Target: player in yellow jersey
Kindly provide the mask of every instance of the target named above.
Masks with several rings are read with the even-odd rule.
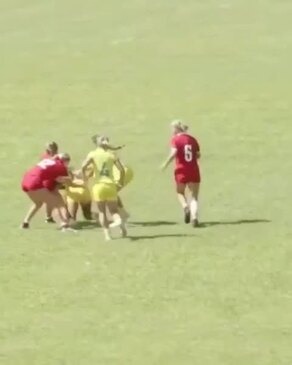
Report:
[[[113,173],[114,179],[116,182],[118,188],[118,192],[119,192],[132,182],[132,181],[134,177],[134,172],[132,168],[126,165],[121,162],[124,168],[125,173],[124,177],[124,181],[122,186],[118,184],[120,180],[120,173],[119,169],[115,166],[114,167]],[[126,220],[128,219],[130,215],[129,214],[125,208],[119,194],[118,199],[119,212],[123,219]],[[122,150],[125,146],[125,145],[116,146],[112,146],[110,143],[108,138],[107,137],[108,148],[109,150],[116,151]],[[92,137],[92,141],[94,145],[98,147],[99,138],[100,136],[96,134]]]
[[[77,215],[79,207],[80,206],[82,210],[84,218],[87,220],[92,220],[91,205],[91,196],[89,188],[84,182],[81,175],[81,171],[77,171],[73,173],[74,179],[73,181],[80,186],[78,187],[66,187],[66,194],[65,198],[70,216],[76,221],[77,219]]]
[[[109,228],[120,227],[124,237],[127,234],[125,225],[118,211],[119,210],[118,203],[118,188],[114,179],[114,166],[116,166],[120,173],[120,178],[118,184],[118,186],[123,186],[125,173],[123,165],[121,163],[109,146],[109,142],[108,138],[104,136],[100,136],[98,139],[98,147],[93,151],[89,153],[82,166],[82,171],[84,180],[87,181],[87,176],[86,172],[91,166],[94,170],[94,181],[91,192],[93,202],[96,203],[99,213],[99,219],[100,223],[104,229],[104,232],[106,240],[111,240],[111,237]],[[114,221],[110,226],[106,213],[108,209],[113,218]]]

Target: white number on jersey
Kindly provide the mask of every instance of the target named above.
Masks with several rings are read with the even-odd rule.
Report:
[[[185,145],[184,149],[185,161],[188,162],[192,162],[193,160],[193,154],[192,145],[188,145],[190,144],[186,145]]]
[[[111,176],[110,175],[110,172],[108,168],[106,163],[104,163],[100,172],[100,176],[107,177]]]
[[[38,166],[42,169],[45,170],[49,167],[54,165],[57,163],[54,160],[50,159],[46,159],[42,160],[41,162],[39,162],[37,166]]]

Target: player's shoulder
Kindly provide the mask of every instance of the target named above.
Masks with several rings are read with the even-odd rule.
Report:
[[[97,149],[93,149],[95,150],[90,151],[87,156],[88,159],[93,158],[94,158],[99,155],[99,150]]]
[[[187,134],[177,134],[179,135],[175,135],[172,140],[173,144],[184,144],[187,140],[188,142],[189,138]]]
[[[171,144],[172,146],[176,146],[180,141],[180,135],[174,135],[171,139]]]
[[[195,142],[193,143],[197,142],[197,141],[196,137],[190,134],[184,134],[184,136],[185,140],[186,140],[190,142]]]
[[[40,160],[49,159],[52,157],[46,152],[45,152],[40,156]]]

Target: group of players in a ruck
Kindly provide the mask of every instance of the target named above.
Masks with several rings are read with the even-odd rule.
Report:
[[[32,168],[24,174],[22,181],[22,189],[33,203],[22,224],[23,229],[30,229],[30,222],[43,205],[45,205],[47,214],[46,223],[53,223],[59,221],[61,231],[74,231],[74,226],[76,222],[79,207],[81,207],[85,220],[96,220],[98,225],[102,227],[106,240],[112,240],[112,230],[119,229],[123,237],[127,237],[127,221],[129,216],[120,197],[120,191],[133,180],[133,170],[122,162],[118,156],[118,151],[125,146],[112,146],[107,136],[95,135],[92,139],[96,148],[88,154],[79,170],[70,169],[71,156],[66,153],[59,153],[57,142],[48,143],[45,154],[41,155],[41,160]],[[198,198],[201,179],[198,161],[200,157],[200,148],[196,139],[188,133],[188,127],[180,121],[173,121],[171,125],[173,136],[171,140],[171,150],[169,156],[160,168],[164,170],[175,160],[174,173],[178,198],[184,212],[185,223],[190,223],[195,227],[199,226],[198,217]]]

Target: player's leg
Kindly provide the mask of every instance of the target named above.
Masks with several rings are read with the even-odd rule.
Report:
[[[121,217],[119,208],[118,199],[118,191],[116,185],[110,185],[112,184],[108,185],[107,186],[106,195],[107,207],[110,214],[113,220],[114,221],[110,224],[110,228],[120,227],[123,237],[126,237],[127,233],[126,226],[126,221]]]
[[[99,213],[99,222],[102,227],[104,231],[105,240],[108,241],[112,240],[111,239],[111,237],[109,229],[109,223],[107,218],[106,209],[107,209],[106,202],[104,201],[99,201],[97,202],[97,206]]]
[[[106,241],[110,241],[111,237],[109,229],[109,222],[107,216],[107,207],[106,203],[107,195],[107,186],[106,184],[98,183],[99,184],[95,184],[92,188],[92,198],[94,202],[95,202],[97,206],[98,216],[98,221],[102,227],[104,231],[104,234]]]
[[[198,202],[200,187],[200,183],[188,183],[188,187],[190,191],[191,195],[190,205],[191,219],[192,224],[196,227],[199,225],[198,216]]]
[[[78,203],[68,198],[67,201],[67,207],[70,217],[75,221],[77,220],[77,216],[79,205]]]
[[[176,189],[178,200],[184,211],[184,220],[186,224],[190,223],[190,209],[185,195],[186,185],[187,184],[177,181],[176,188]]]
[[[118,203],[119,213],[123,220],[126,221],[129,219],[130,215],[127,210],[126,210],[122,200],[119,195],[118,197]]]
[[[110,228],[114,228],[119,227],[121,230],[122,236],[125,237],[127,236],[126,220],[124,220],[122,216],[120,214],[118,203],[118,201],[116,200],[112,200],[107,202],[107,206],[110,213],[113,219],[113,221],[110,225]]]
[[[68,210],[66,205],[62,196],[59,192],[60,191],[56,190],[52,192],[49,192],[50,196],[49,200],[49,204],[52,210],[56,209],[60,222],[60,227],[64,230],[68,230],[70,227],[70,218]]]
[[[22,228],[25,229],[29,228],[29,225],[31,221],[38,211],[39,211],[46,199],[44,192],[45,189],[41,189],[39,190],[26,192],[26,193],[29,198],[33,203],[33,204],[27,213],[24,219],[22,224]]]
[[[91,203],[92,202],[89,202],[85,203],[80,203],[83,214],[84,219],[85,217],[85,220],[89,220],[88,221],[92,220]]]
[[[53,215],[53,211],[49,205],[46,205],[46,218],[45,222],[48,223],[55,223],[54,219],[52,215]]]

